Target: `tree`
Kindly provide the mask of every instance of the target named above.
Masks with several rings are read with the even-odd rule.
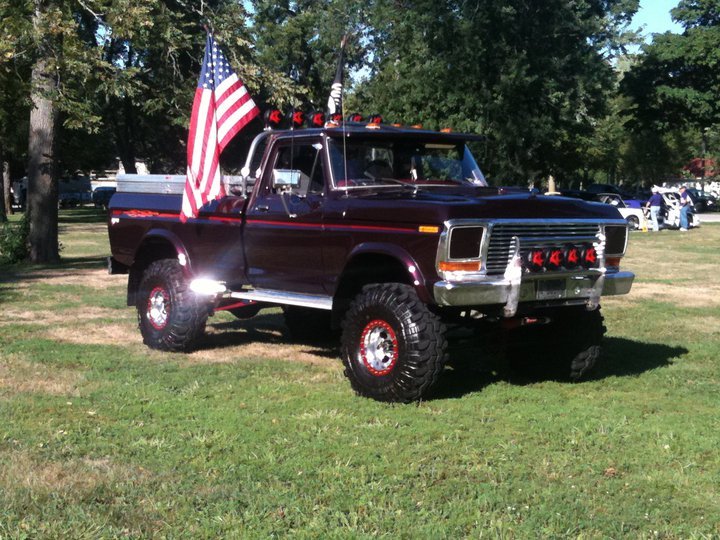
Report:
[[[9,197],[9,191],[5,188],[9,183],[9,167],[5,161],[3,155],[2,148],[0,145],[0,223],[7,222],[7,214],[11,212],[11,208],[10,205],[6,205],[6,201]]]
[[[133,172],[137,155],[152,159],[151,165],[166,171],[184,169],[187,127],[204,44],[203,22],[211,24],[233,60],[234,66],[253,93],[280,80],[268,71],[262,72],[255,63],[246,25],[236,23],[246,18],[244,4],[233,0],[210,0],[202,3],[201,12],[170,0],[151,0],[141,3],[130,0],[100,0],[90,3],[79,0],[34,0],[30,3],[14,0],[4,0],[0,5],[4,33],[0,38],[0,67],[5,68],[8,60],[27,59],[27,71],[17,74],[28,89],[24,100],[30,103],[30,125],[27,131],[28,165],[28,212],[30,219],[31,259],[35,262],[53,262],[58,260],[57,226],[57,172],[108,164],[114,156],[120,156],[128,172]],[[24,108],[0,98],[0,119],[11,109],[13,121]],[[0,146],[5,147],[10,137],[2,124]],[[0,69],[1,82],[11,80],[5,69]],[[290,87],[281,81],[276,86],[282,91]]]
[[[12,212],[11,204],[10,185],[13,173],[24,168],[25,149],[27,145],[29,108],[29,88],[30,60],[27,53],[27,43],[21,36],[30,24],[29,14],[20,6],[3,2],[0,5],[0,16],[3,22],[3,31],[0,35],[0,99],[0,165],[2,172],[0,200],[4,200],[4,207],[0,209],[0,214]]]
[[[285,83],[286,88],[279,88],[274,83],[260,99],[279,107],[301,106],[306,109],[324,110],[335,72],[340,41],[343,35],[348,34],[352,36],[345,52],[345,69],[350,72],[359,67],[365,54],[361,46],[362,35],[368,30],[364,21],[372,2],[356,0],[283,0],[253,0],[253,40],[256,45],[258,64]]]
[[[690,128],[696,131],[699,141],[698,150],[703,156],[709,151],[707,135],[720,123],[720,73],[717,67],[720,63],[720,0],[682,0],[671,13],[674,19],[685,28],[682,34],[667,33],[656,35],[653,43],[645,47],[639,61],[628,74],[623,84],[623,90],[632,100],[632,128],[637,131],[654,131],[662,134]]]
[[[32,105],[28,146],[28,192],[27,209],[30,227],[29,234],[30,260],[35,263],[54,263],[59,261],[57,210],[57,179],[55,175],[54,144],[56,109],[51,97],[57,83],[56,75],[53,36],[51,30],[53,15],[53,6],[46,0],[34,0],[33,26],[35,30],[37,55],[34,62],[31,77],[31,97]]]
[[[416,0],[375,0],[370,22],[374,52],[370,75],[357,91],[360,101],[383,111],[395,120],[406,123],[420,123],[431,128],[449,127],[486,134],[489,138],[484,149],[484,165],[499,183],[523,182],[548,174],[567,179],[584,166],[578,141],[591,139],[598,119],[605,115],[608,95],[614,84],[614,76],[609,59],[624,42],[623,32],[639,3],[635,0],[568,2],[557,0],[538,2],[527,0],[485,0],[481,2]]]

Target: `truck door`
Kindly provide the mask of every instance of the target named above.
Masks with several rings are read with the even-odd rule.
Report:
[[[279,141],[272,150],[258,187],[248,209],[244,235],[248,279],[253,286],[260,288],[319,294],[323,293],[322,283],[323,269],[322,252],[323,202],[326,166],[320,139],[298,139],[291,141]]]

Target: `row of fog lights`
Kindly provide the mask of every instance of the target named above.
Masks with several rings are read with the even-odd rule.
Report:
[[[592,245],[567,245],[563,247],[538,248],[530,250],[522,254],[523,267],[530,272],[536,272],[553,271],[563,269],[571,270],[581,268],[595,268],[598,264],[598,258],[596,250]]]

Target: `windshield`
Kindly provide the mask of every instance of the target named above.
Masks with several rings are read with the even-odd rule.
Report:
[[[463,142],[444,142],[401,139],[347,139],[343,145],[343,140],[329,139],[329,151],[333,178],[337,187],[347,188],[373,186],[396,186],[401,183],[416,186],[452,186],[461,185],[488,186],[487,182],[469,150]]]

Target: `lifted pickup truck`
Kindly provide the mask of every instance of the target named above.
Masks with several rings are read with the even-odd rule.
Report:
[[[451,325],[486,326],[506,333],[524,352],[524,359],[549,370],[560,365],[567,377],[578,378],[596,363],[605,329],[599,307],[600,296],[628,294],[635,275],[619,269],[628,241],[628,225],[613,206],[576,200],[489,187],[467,145],[476,136],[383,126],[346,123],[336,127],[261,132],[254,140],[240,177],[226,177],[228,195],[203,207],[198,217],[183,224],[179,218],[184,176],[121,176],[109,207],[110,273],[129,273],[127,303],[136,306],[141,334],[149,348],[183,352],[197,346],[209,315],[224,308],[241,317],[250,317],[266,306],[282,306],[291,333],[307,336],[341,328],[341,356],[352,387],[360,394],[380,400],[406,402],[421,399],[436,382],[448,358],[446,328]]]

